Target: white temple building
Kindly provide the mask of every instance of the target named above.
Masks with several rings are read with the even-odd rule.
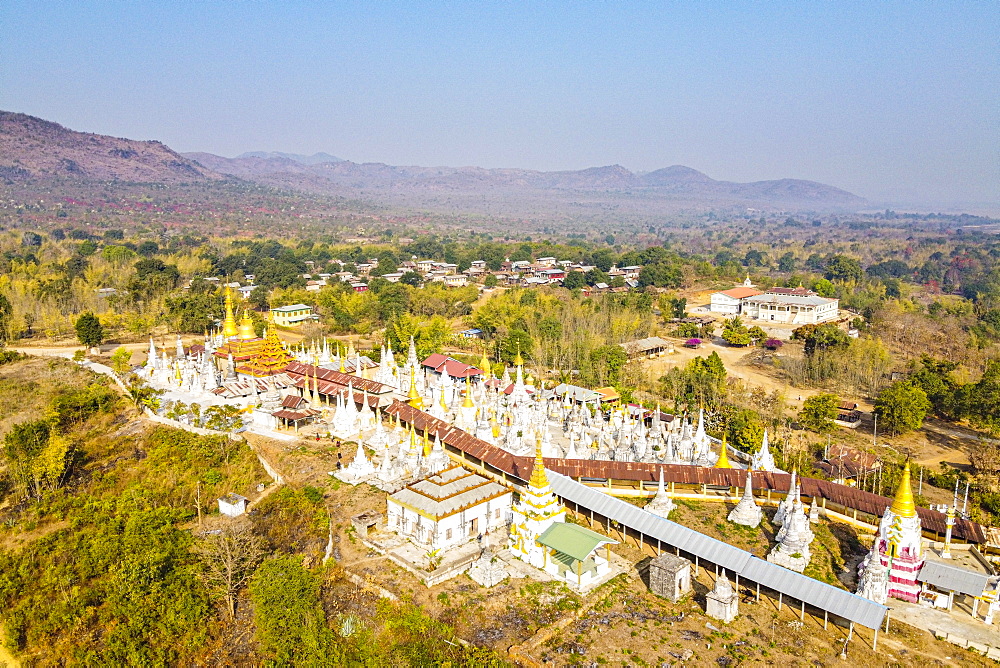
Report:
[[[439,472],[417,481],[390,495],[387,500],[387,528],[409,538],[415,544],[430,551],[453,547],[499,529],[506,529],[512,501],[512,492],[497,483],[457,466],[451,466]]]

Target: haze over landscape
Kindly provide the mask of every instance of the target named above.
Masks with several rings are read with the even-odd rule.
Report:
[[[809,8],[725,3],[516,4],[487,7],[442,7],[432,3],[385,3],[376,8],[354,3],[230,4],[112,3],[72,2],[72,6],[8,3],[0,30],[0,108],[46,118],[80,131],[161,141],[179,151],[235,156],[256,150],[311,154],[323,151],[359,163],[564,171],[619,164],[636,173],[682,164],[722,180],[743,182],[795,178],[828,183],[868,199],[873,204],[947,208],[995,205],[1000,181],[1000,106],[995,37],[1000,28],[993,3],[830,5]]]

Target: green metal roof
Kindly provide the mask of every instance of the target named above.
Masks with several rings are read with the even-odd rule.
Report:
[[[543,532],[537,540],[541,544],[567,555],[578,561],[584,561],[595,549],[605,544],[616,544],[616,541],[581,526],[562,522],[556,522]]]

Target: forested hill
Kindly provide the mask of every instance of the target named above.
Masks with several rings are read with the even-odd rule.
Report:
[[[171,184],[183,182],[218,180],[223,177],[182,156],[158,141],[140,141],[73,131],[55,123],[24,114],[0,111],[0,183],[31,178],[57,178],[75,180],[150,182]]]

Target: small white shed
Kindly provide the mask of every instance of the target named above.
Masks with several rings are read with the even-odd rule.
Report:
[[[218,500],[219,510],[221,514],[230,517],[237,517],[244,514],[249,501],[246,497],[234,493],[230,493]]]

